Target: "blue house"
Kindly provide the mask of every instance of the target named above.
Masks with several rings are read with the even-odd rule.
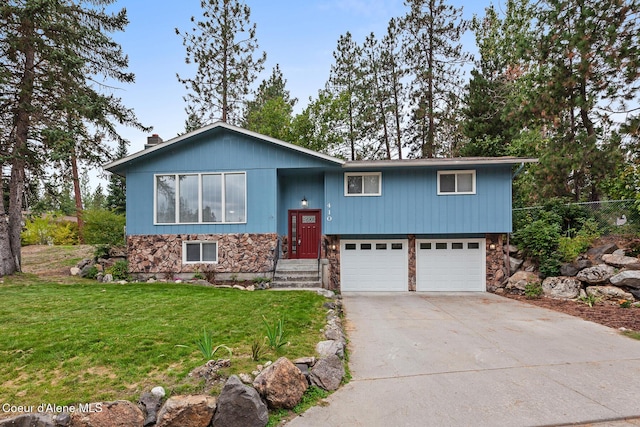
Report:
[[[522,158],[473,158],[346,161],[220,122],[164,142],[156,135],[150,137],[144,150],[106,165],[105,170],[127,177],[127,241],[130,271],[143,277],[154,276],[161,279],[190,276],[197,272],[212,272],[217,278],[271,276],[279,263],[294,259],[310,259],[324,265],[324,285],[330,289],[346,291],[485,291],[504,278],[502,236],[512,230],[511,209],[513,166],[536,161]]]

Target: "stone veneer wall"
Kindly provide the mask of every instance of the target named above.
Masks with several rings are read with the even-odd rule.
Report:
[[[323,236],[326,259],[329,261],[330,270],[329,285],[329,289],[335,291],[340,291],[340,240],[339,236]],[[335,250],[331,248],[335,244]]]
[[[503,245],[503,235],[491,234],[486,234],[486,290],[493,293],[502,283],[506,277],[505,259]],[[495,245],[495,249],[490,249],[491,244]]]
[[[416,291],[416,240],[415,235],[408,235],[408,285],[409,291]]]
[[[129,271],[133,273],[154,274],[171,274],[213,271],[219,273],[264,273],[273,271],[278,238],[277,233],[259,234],[189,234],[139,235],[127,236]],[[218,264],[203,263],[199,264],[183,264],[182,259],[182,241],[218,241]]]

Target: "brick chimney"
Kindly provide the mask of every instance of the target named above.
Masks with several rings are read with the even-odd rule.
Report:
[[[163,142],[163,140],[158,134],[154,134],[151,136],[147,137],[147,142],[144,147],[146,149],[154,146]]]

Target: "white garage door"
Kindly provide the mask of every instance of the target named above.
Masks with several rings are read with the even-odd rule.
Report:
[[[408,240],[342,240],[341,244],[340,263],[341,291],[408,291]]]
[[[486,291],[486,274],[485,239],[438,239],[436,240],[416,240],[416,291]]]

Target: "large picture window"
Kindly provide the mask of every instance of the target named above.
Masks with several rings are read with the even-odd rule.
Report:
[[[472,194],[476,194],[476,175],[475,170],[462,170],[458,171],[438,171],[438,195],[451,195]]]
[[[242,172],[227,173],[175,174],[155,175],[155,224],[194,223],[246,223],[246,174]]]
[[[381,196],[381,172],[368,172],[366,173],[345,173],[344,180],[345,192],[345,196]]]

